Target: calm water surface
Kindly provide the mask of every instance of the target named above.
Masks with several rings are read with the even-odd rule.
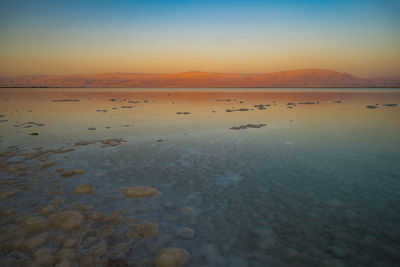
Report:
[[[0,167],[0,266],[30,266],[43,260],[42,253],[49,255],[50,265],[67,262],[74,266],[96,265],[121,266],[153,266],[157,253],[165,247],[184,248],[190,255],[189,266],[400,266],[400,106],[386,104],[400,104],[400,90],[373,89],[263,89],[186,90],[90,89],[0,89]],[[76,228],[62,231],[53,224],[54,217],[66,210],[80,211],[84,218]],[[125,197],[121,187],[152,186],[161,193],[153,197],[136,199]],[[151,221],[158,226],[158,234],[133,236],[129,234],[132,225]],[[96,190],[86,195],[73,194],[79,184],[93,184]],[[263,127],[235,130],[229,128],[249,124],[267,124]],[[179,231],[183,227],[191,227],[195,235],[182,236]],[[27,222],[36,216],[43,227],[31,227]],[[82,168],[84,173],[63,177],[64,172]],[[53,202],[57,211],[41,212],[41,208]],[[68,237],[77,240],[76,245],[66,248],[65,241]],[[93,212],[105,213],[108,217],[95,221]]]

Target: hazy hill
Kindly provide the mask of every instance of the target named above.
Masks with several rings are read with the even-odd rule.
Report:
[[[0,87],[116,87],[139,88],[173,88],[192,87],[196,88],[201,87],[400,87],[400,80],[392,79],[365,79],[356,77],[349,74],[329,70],[311,69],[285,71],[262,74],[258,73],[216,73],[195,71],[172,74],[152,74],[130,73],[77,74],[67,75],[30,75],[14,77],[0,77]]]

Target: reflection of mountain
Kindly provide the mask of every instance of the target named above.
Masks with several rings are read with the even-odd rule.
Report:
[[[35,75],[12,77],[0,77],[0,87],[113,87],[136,88],[173,88],[192,87],[196,88],[203,87],[400,87],[400,80],[392,79],[363,79],[344,73],[340,73],[335,71],[314,69],[305,69],[303,70],[284,71],[264,74],[246,73],[248,74],[226,73],[215,73],[194,71],[174,74],[149,74],[127,73],[82,74],[64,75]]]

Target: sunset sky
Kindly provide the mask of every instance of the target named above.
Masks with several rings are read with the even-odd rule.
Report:
[[[0,75],[93,73],[104,72],[180,72],[192,70],[219,72],[255,72],[259,73],[293,69],[312,68],[330,69],[370,78],[400,76],[400,0],[334,0],[319,1],[315,0],[257,1],[124,1],[118,0],[108,1],[96,0],[90,1],[0,0]]]

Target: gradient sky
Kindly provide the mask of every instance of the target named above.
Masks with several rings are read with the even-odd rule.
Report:
[[[305,68],[317,68],[330,69],[370,78],[392,76],[400,77],[400,0],[318,0],[226,1],[125,1],[120,0],[64,1],[0,0],[0,75],[89,73],[108,72],[180,72],[192,70],[223,72],[267,72]]]

